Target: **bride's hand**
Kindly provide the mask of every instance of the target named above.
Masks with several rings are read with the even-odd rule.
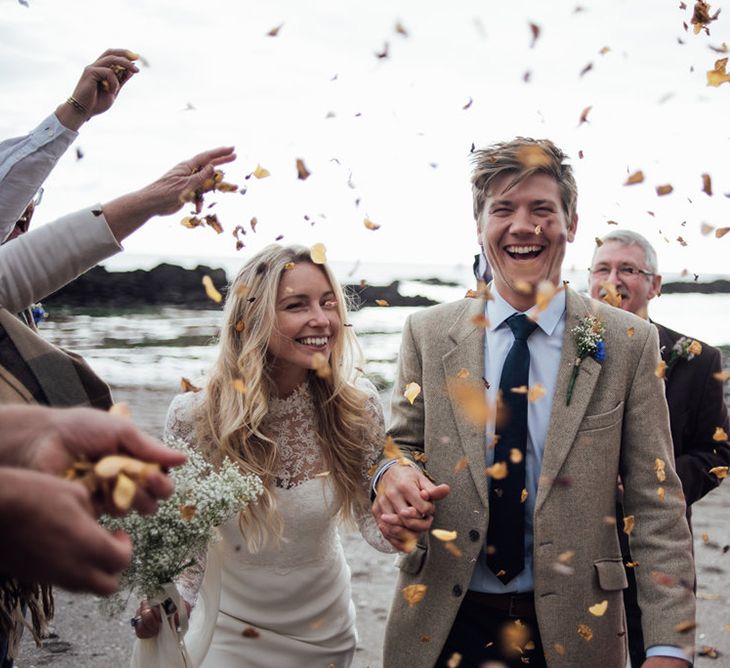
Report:
[[[148,600],[143,600],[138,608],[136,612],[134,627],[135,633],[139,639],[148,639],[157,636],[160,630],[161,622],[160,605],[150,606]],[[188,601],[183,601],[189,618],[192,608]],[[176,612],[175,617],[175,623],[179,625],[179,618]]]

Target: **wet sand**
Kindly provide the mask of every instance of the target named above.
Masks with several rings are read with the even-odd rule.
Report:
[[[124,614],[110,619],[99,612],[97,597],[56,591],[57,610],[53,636],[44,642],[42,648],[36,648],[27,633],[16,665],[20,668],[51,666],[62,668],[122,668],[128,664],[133,635],[129,622],[134,606],[131,602]],[[730,625],[730,593],[727,586],[730,569],[730,551],[725,549],[730,543],[730,483],[726,483],[693,506],[693,518],[698,584],[698,607],[696,641],[698,649],[707,646],[715,649],[720,657],[716,660],[701,656],[696,659],[696,666],[726,665],[730,655]],[[384,627],[396,580],[394,556],[376,552],[357,533],[347,532],[341,536],[352,574],[353,597],[356,604],[359,639],[354,668],[378,668],[382,665],[381,654]],[[160,434],[167,406],[175,391],[165,392],[140,388],[115,388],[115,400],[128,402],[136,422],[151,433]]]

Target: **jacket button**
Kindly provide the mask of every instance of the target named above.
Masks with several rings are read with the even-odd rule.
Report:
[[[452,591],[454,595],[454,596],[459,597],[462,595],[463,591],[461,586],[457,584],[453,587]]]
[[[469,531],[469,538],[472,542],[476,542],[480,539],[480,535],[479,531],[473,529]]]

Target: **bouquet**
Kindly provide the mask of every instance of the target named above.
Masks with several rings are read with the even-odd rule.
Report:
[[[109,531],[122,530],[130,536],[133,544],[133,556],[129,567],[121,574],[120,591],[148,600],[151,606],[161,605],[162,630],[155,643],[166,645],[168,653],[174,641],[174,651],[182,659],[177,665],[190,665],[182,637],[187,627],[186,611],[173,582],[185,570],[196,565],[195,555],[205,554],[216,528],[257,500],[264,490],[260,479],[253,475],[243,475],[238,467],[227,458],[218,469],[209,463],[200,452],[179,439],[166,438],[165,444],[186,453],[188,461],[170,472],[175,485],[174,493],[169,499],[160,502],[158,511],[148,517],[133,511],[122,517],[103,516],[100,521]],[[118,593],[107,603],[110,610],[124,605],[122,594]],[[174,621],[177,613],[179,621]]]

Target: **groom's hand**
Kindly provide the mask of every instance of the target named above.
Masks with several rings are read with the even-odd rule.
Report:
[[[378,483],[377,495],[371,511],[383,536],[395,547],[402,551],[407,551],[407,547],[412,544],[413,538],[428,530],[432,523],[435,510],[434,502],[445,498],[450,491],[447,484],[435,485],[418,469],[411,466],[395,465],[386,470]]]

